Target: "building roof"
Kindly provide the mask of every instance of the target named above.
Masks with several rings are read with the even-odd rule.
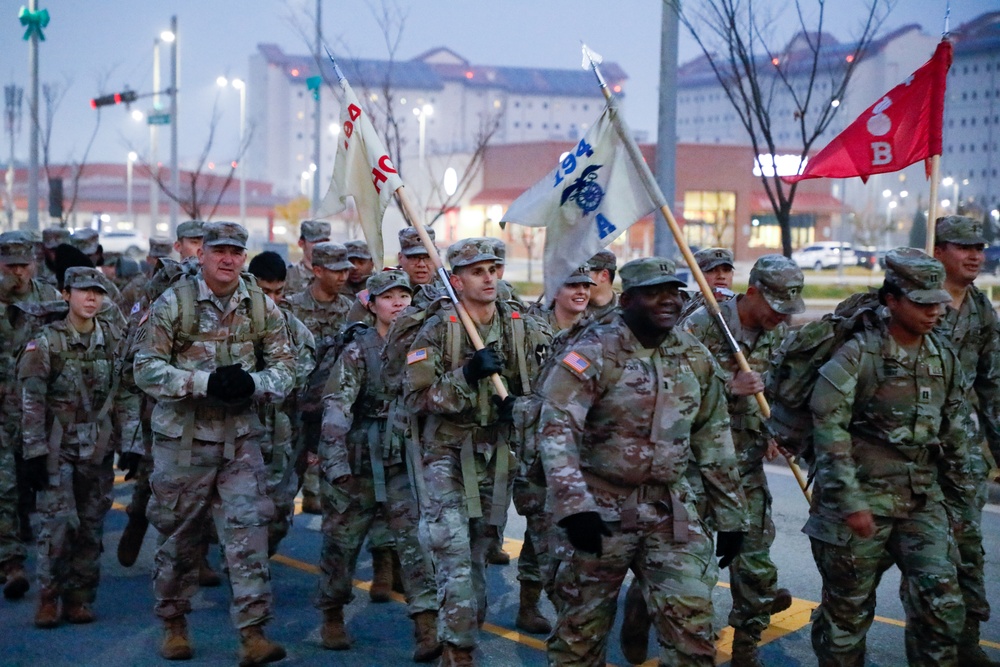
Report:
[[[474,65],[446,47],[438,47],[425,52],[410,60],[388,61],[382,60],[339,58],[338,63],[352,86],[363,88],[381,88],[390,77],[394,86],[401,89],[441,90],[446,83],[459,83],[471,88],[487,88],[504,90],[512,94],[558,96],[603,97],[591,72],[581,69],[556,69]],[[302,85],[319,71],[312,55],[293,55],[284,53],[276,44],[259,44],[257,48],[268,64],[281,67],[290,81]],[[616,63],[604,63],[602,71],[610,86],[620,86],[628,77]],[[332,64],[325,57],[322,63],[322,74],[327,81],[335,80]]]
[[[982,15],[960,26],[952,33],[955,43],[955,56],[970,55],[983,52],[996,53],[1000,48],[1000,11],[994,11]]]

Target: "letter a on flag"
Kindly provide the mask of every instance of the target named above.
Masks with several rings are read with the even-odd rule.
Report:
[[[320,206],[316,217],[325,218],[345,210],[347,196],[353,197],[359,220],[377,270],[381,270],[383,261],[382,219],[394,192],[403,184],[370,119],[347,81],[336,67],[344,94],[341,112],[341,134],[329,189]]]
[[[639,169],[630,158],[617,126],[620,122],[617,107],[610,104],[582,140],[565,154],[556,168],[512,203],[500,222],[546,228],[544,259],[545,295],[550,300],[574,270],[620,235],[635,222],[652,212],[656,207],[645,191]]]
[[[864,182],[872,174],[898,171],[920,160],[925,160],[942,152],[942,132],[946,77],[952,61],[952,44],[942,39],[931,59],[904,81],[883,96],[809,161],[802,174],[782,177],[785,182],[792,183],[811,178],[845,178],[860,176]]]

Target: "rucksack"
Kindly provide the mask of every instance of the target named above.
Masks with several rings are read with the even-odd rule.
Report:
[[[765,378],[765,394],[771,408],[771,416],[767,423],[769,432],[779,446],[811,463],[813,447],[813,421],[810,405],[811,394],[819,378],[819,370],[843,344],[860,332],[874,332],[879,326],[879,304],[876,292],[867,292],[853,295],[839,304],[833,312],[790,332],[776,352]],[[857,403],[868,402],[877,383],[859,383]],[[880,354],[880,349],[869,349],[876,337],[864,335],[865,353]],[[875,364],[876,371],[881,371],[881,364]]]
[[[300,394],[298,400],[298,406],[303,415],[317,422],[322,413],[326,385],[333,367],[344,349],[357,336],[370,328],[367,324],[360,322],[353,322],[346,325],[323,350],[321,358],[317,356],[317,364],[313,371],[310,375],[306,387]]]

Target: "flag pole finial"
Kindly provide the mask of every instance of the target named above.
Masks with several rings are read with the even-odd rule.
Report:
[[[607,84],[599,68],[599,64],[603,62],[603,57],[599,54],[589,48],[586,44],[581,41],[583,57],[582,67],[585,69],[591,69],[594,73],[602,90],[607,90]]]
[[[951,4],[950,0],[946,4],[946,10],[944,20],[944,28],[942,38],[946,38],[950,33],[950,24]]]
[[[324,43],[324,48],[332,64],[336,76],[339,81],[343,81],[346,79],[335,58],[326,45]]]

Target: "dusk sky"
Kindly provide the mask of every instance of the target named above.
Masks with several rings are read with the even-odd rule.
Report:
[[[203,147],[213,102],[218,94],[222,123],[211,159],[228,162],[237,144],[239,107],[237,91],[219,89],[214,82],[219,75],[246,77],[248,58],[263,41],[276,43],[289,53],[307,53],[306,30],[311,35],[316,0],[38,0],[52,15],[40,48],[41,82],[70,86],[53,122],[52,161],[79,160],[93,129],[96,112],[89,107],[89,98],[129,87],[141,93],[152,91],[153,40],[176,13],[179,23],[181,69],[180,164],[195,159]],[[406,14],[397,59],[409,59],[433,47],[446,46],[475,64],[569,68],[580,67],[580,40],[627,71],[625,112],[628,124],[655,139],[661,7],[655,0],[500,0],[488,3],[474,0],[400,0],[393,4]],[[379,2],[323,0],[323,29],[326,40],[337,55],[385,59],[388,51],[373,13]],[[106,107],[89,161],[125,161],[130,145],[141,153],[148,149],[148,130],[119,108]],[[0,78],[3,84],[28,85],[28,46],[17,18],[20,2],[0,0]],[[946,0],[898,0],[882,32],[910,23],[919,22],[930,35],[942,32]],[[862,0],[829,1],[826,30],[844,42],[856,33]],[[952,9],[951,27],[997,8],[997,0],[955,0]],[[18,161],[27,161],[28,112],[26,100],[21,133],[14,147]],[[682,32],[681,63],[699,54],[691,39]],[[0,153],[4,167],[9,157],[9,139],[5,132]],[[166,88],[169,72],[165,48],[162,69]],[[773,7],[792,7],[793,2],[775,1]]]

